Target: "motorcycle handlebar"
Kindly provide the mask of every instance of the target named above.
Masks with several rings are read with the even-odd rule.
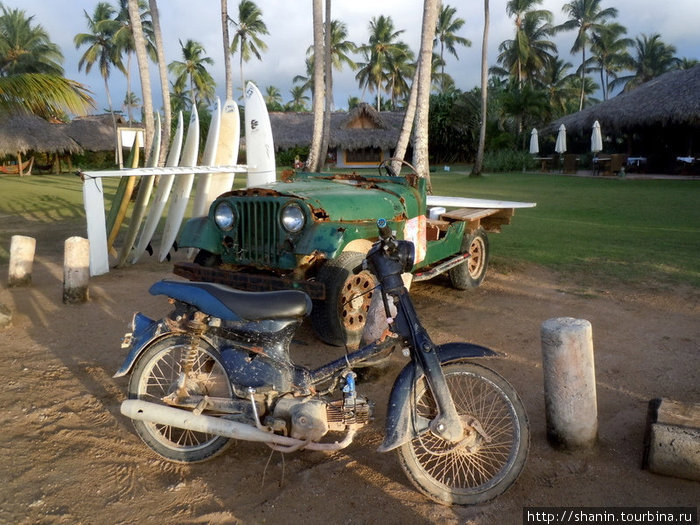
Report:
[[[390,239],[393,235],[393,231],[391,229],[388,225],[386,219],[381,218],[377,220],[377,226],[379,230],[379,235],[381,239],[386,240]]]

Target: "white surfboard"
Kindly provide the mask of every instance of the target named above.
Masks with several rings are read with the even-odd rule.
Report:
[[[141,177],[139,183],[139,187],[135,204],[132,213],[125,241],[121,248],[117,266],[123,265],[126,261],[133,247],[140,227],[146,213],[154,182],[154,177]],[[161,145],[161,126],[160,115],[156,113],[156,122],[151,150],[147,167],[156,167],[160,153]]]
[[[217,98],[212,117],[201,161],[201,165],[215,165],[215,160],[219,139],[221,116],[221,107],[220,100]],[[206,174],[197,176],[197,181],[195,195],[192,211],[192,217],[198,217],[206,214],[211,201],[208,200],[212,174]]]
[[[194,173],[178,176],[173,184],[171,200],[162,238],[159,254],[159,262],[165,260],[177,237],[185,213],[194,179]],[[196,106],[193,105],[191,117],[179,166],[196,166],[199,143],[199,121]]]
[[[255,187],[276,181],[276,170],[274,144],[268,111],[263,97],[259,90],[251,81],[246,84],[245,101],[245,123],[247,163],[249,167],[247,182],[247,187]]]
[[[133,252],[130,260],[133,263],[137,262],[145,252],[155,232],[168,199],[174,180],[175,175],[162,175],[158,186],[145,223],[136,247]],[[179,112],[177,125],[166,161],[166,166],[174,167],[178,165],[181,151],[184,131],[184,126],[182,112]]]
[[[83,180],[83,201],[86,214],[87,230],[89,242],[89,257],[90,275],[95,276],[108,273],[109,269],[109,262],[103,193],[102,179],[98,177],[85,177]]]
[[[479,208],[528,208],[535,207],[537,203],[510,201],[506,201],[482,199],[459,197],[454,197],[430,195],[426,197],[426,206],[435,206]]]
[[[228,99],[222,109],[219,134],[219,141],[217,147],[214,165],[219,166],[235,165],[237,162],[240,143],[240,117],[238,105],[234,100]],[[235,173],[227,173],[213,174],[210,180],[209,190],[207,199],[210,204],[220,195],[231,190],[233,186]]]

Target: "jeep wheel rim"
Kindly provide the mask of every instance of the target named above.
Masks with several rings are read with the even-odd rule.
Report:
[[[482,273],[485,260],[485,248],[483,239],[479,236],[476,236],[472,241],[469,248],[470,257],[469,257],[467,262],[470,276],[475,279],[479,277]]]
[[[366,321],[366,315],[370,305],[372,296],[372,289],[374,286],[374,282],[370,275],[366,272],[361,272],[360,274],[351,276],[345,283],[343,289],[340,299],[340,312],[343,325],[346,330],[357,330],[362,328]]]

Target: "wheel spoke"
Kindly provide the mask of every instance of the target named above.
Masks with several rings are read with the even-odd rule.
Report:
[[[527,439],[526,423],[520,420],[512,400],[501,386],[501,382],[510,388],[500,376],[477,365],[462,363],[443,365],[448,387],[459,415],[465,428],[465,436],[461,442],[450,443],[429,432],[422,433],[400,449],[402,464],[411,473],[411,478],[427,493],[439,501],[459,501],[474,502],[487,500],[503,491],[517,476],[523,464],[524,457],[521,453],[523,435]],[[416,386],[416,417],[434,419],[437,414],[436,405],[424,377]],[[490,379],[485,375],[494,375],[494,380]],[[507,478],[503,488],[498,487]],[[518,465],[512,473],[518,457]],[[432,481],[423,483],[423,479]]]

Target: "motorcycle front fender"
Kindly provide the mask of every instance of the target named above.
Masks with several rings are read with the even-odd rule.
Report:
[[[389,405],[387,410],[385,438],[382,444],[378,449],[379,452],[387,452],[399,447],[417,435],[420,431],[424,430],[418,422],[413,422],[413,413],[411,409],[411,403],[413,391],[413,385],[422,378],[422,371],[418,370],[415,364],[411,362],[401,371],[394,383],[389,400]],[[456,360],[489,357],[499,357],[501,354],[483,346],[461,342],[449,343],[435,347],[441,366]]]
[[[126,358],[119,369],[113,377],[121,377],[129,373],[133,365],[149,343],[163,333],[163,322],[155,321],[140,313],[136,313],[133,318],[131,325],[131,332],[126,334],[121,348],[130,348]]]

